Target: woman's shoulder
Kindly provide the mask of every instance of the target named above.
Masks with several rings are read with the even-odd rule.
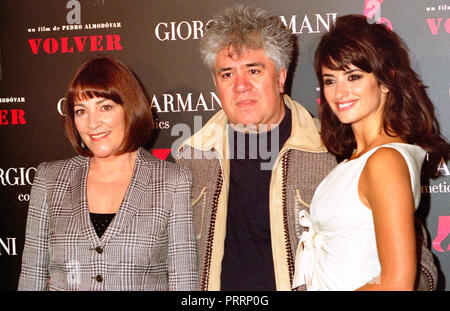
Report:
[[[87,164],[89,163],[89,159],[90,158],[78,155],[73,157],[64,159],[50,161],[48,162],[42,162],[38,167],[40,166],[45,167],[48,169],[57,169],[63,167],[69,168],[70,167],[78,167],[82,165]]]
[[[59,173],[61,169],[68,170],[81,167],[81,166],[89,163],[89,159],[85,157],[79,155],[70,158],[45,162],[40,163],[37,167],[36,171],[42,175],[53,175]]]
[[[418,175],[419,177],[422,164],[425,157],[426,153],[421,147],[414,145],[402,143],[389,143],[378,147],[370,154],[365,165],[364,170],[365,176],[372,180],[383,180],[383,182],[394,181],[399,179],[412,177],[414,180]]]
[[[143,148],[139,148],[137,160],[138,160],[140,164],[156,171],[158,175],[164,176],[164,178],[169,180],[173,178],[175,180],[184,180],[188,181],[192,180],[192,175],[190,169],[184,166],[171,162],[164,160],[159,159]]]
[[[396,148],[391,148],[386,146],[380,147],[373,151],[367,159],[360,177],[358,185],[363,197],[367,200],[371,197],[381,197],[389,191],[397,191],[400,189],[407,189],[411,186],[403,187],[403,186],[412,184],[410,183],[411,173],[410,166],[403,153]]]
[[[421,166],[424,160],[426,155],[426,151],[419,146],[405,143],[388,143],[380,146],[372,153],[368,159],[368,164],[385,165],[389,165],[389,164],[394,166],[404,162],[409,166]]]
[[[427,153],[426,152],[423,148],[417,145],[405,143],[396,142],[394,143],[390,143],[379,146],[379,148],[388,148],[395,149],[401,153],[413,156],[423,156]]]
[[[394,167],[404,162],[405,161],[404,156],[404,152],[396,148],[391,147],[386,145],[378,147],[371,153],[367,160],[366,167],[370,168],[371,167]]]

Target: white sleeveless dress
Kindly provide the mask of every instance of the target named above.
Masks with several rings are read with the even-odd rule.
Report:
[[[369,157],[378,149],[382,147],[394,148],[402,154],[409,168],[416,210],[420,200],[420,172],[426,153],[421,147],[402,143],[391,143],[376,147],[354,160],[346,160],[335,167],[317,188],[311,203],[309,215],[308,210],[302,210],[299,215],[301,225],[308,227],[309,231],[303,233],[296,253],[295,272],[293,283],[293,288],[306,284],[307,290],[354,290],[370,282],[380,274],[381,269],[378,257],[372,212],[360,201],[358,193],[358,184],[361,173]]]

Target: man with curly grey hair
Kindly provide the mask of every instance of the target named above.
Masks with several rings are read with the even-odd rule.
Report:
[[[201,53],[204,63],[210,68],[223,110],[214,115],[203,128],[184,142],[178,150],[177,162],[190,168],[193,173],[192,203],[194,207],[194,223],[198,245],[200,290],[291,290],[294,272],[294,258],[302,228],[298,222],[298,213],[308,205],[318,184],[336,164],[334,157],[329,154],[322,143],[315,121],[303,107],[284,94],[289,65],[293,57],[295,48],[295,38],[278,16],[269,13],[262,9],[239,5],[228,9],[209,23],[201,43]]]

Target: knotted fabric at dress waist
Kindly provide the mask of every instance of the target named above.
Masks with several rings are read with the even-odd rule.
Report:
[[[325,244],[326,236],[315,231],[312,222],[311,217],[307,210],[302,210],[299,214],[299,223],[304,227],[308,228],[308,231],[303,231],[297,248],[295,262],[295,270],[292,288],[294,288],[306,284],[307,289],[314,289],[312,281],[314,271],[315,253],[315,248],[322,248]]]

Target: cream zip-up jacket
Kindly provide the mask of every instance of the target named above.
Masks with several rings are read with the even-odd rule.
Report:
[[[321,141],[316,123],[307,110],[288,96],[284,94],[284,103],[291,109],[292,119],[291,135],[282,147],[274,164],[270,184],[270,229],[276,286],[277,290],[291,290],[294,267],[295,254],[299,237],[303,230],[298,221],[298,211],[308,207],[316,188],[320,182],[336,164],[335,158],[329,154]],[[202,129],[182,143],[175,158],[179,164],[189,167],[193,173],[192,203],[194,208],[194,226],[198,245],[199,273],[199,290],[220,290],[221,269],[226,231],[227,206],[229,185],[229,170],[227,118],[223,110],[215,114]]]

